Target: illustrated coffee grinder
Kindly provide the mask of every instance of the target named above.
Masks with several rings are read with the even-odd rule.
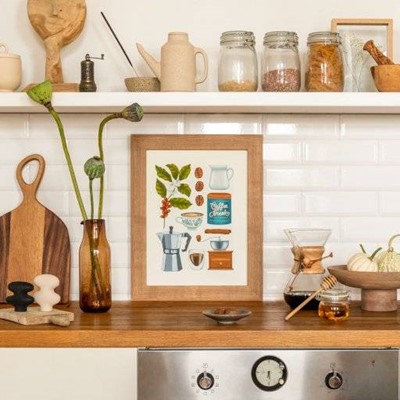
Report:
[[[178,271],[182,270],[182,265],[180,256],[180,252],[182,243],[182,237],[187,238],[185,246],[182,250],[183,253],[188,249],[191,239],[191,235],[188,233],[178,233],[180,232],[173,233],[173,226],[169,226],[169,233],[163,232],[156,233],[162,244],[163,254],[164,252],[161,268],[164,271]]]
[[[333,257],[332,252],[324,257],[325,245],[331,233],[331,229],[285,229],[284,231],[292,245],[291,251],[293,255],[294,263],[291,270],[292,275],[287,284],[284,291],[284,301],[293,309],[295,308],[318,289],[326,271],[322,265],[321,261],[326,258]],[[317,309],[319,304],[319,300],[315,298],[302,309]]]

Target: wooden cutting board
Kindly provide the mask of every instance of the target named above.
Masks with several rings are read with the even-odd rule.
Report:
[[[7,288],[8,283],[15,281],[24,281],[32,283],[35,276],[46,273],[57,276],[60,280],[60,286],[55,290],[61,297],[60,303],[69,303],[71,256],[70,241],[67,228],[62,220],[38,201],[35,196],[43,176],[45,168],[45,159],[40,155],[34,154],[22,159],[17,168],[16,176],[23,193],[23,200],[17,208],[0,217],[0,302],[5,303],[6,296],[11,294]],[[25,182],[22,176],[22,170],[28,163],[35,160],[39,162],[38,172],[34,181],[29,184]]]
[[[54,309],[51,311],[40,311],[40,307],[28,307],[27,312],[17,312],[12,309],[0,309],[0,318],[14,322],[24,325],[29,325],[52,324],[62,326],[69,326],[70,322],[74,321],[74,314],[71,312],[60,310]]]

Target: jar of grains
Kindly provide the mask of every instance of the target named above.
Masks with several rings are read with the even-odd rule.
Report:
[[[300,90],[301,84],[300,61],[298,49],[298,37],[295,32],[279,31],[265,33],[264,39],[264,49],[262,63],[262,72],[261,83],[263,91],[272,92],[295,92]]]
[[[258,72],[257,55],[255,49],[255,38],[253,32],[245,31],[229,31],[222,33],[220,40],[220,50],[218,70],[218,89],[223,92],[230,91],[235,91],[252,92],[257,91],[258,85]]]
[[[307,58],[307,64],[305,78],[305,90],[311,92],[342,92],[344,87],[344,65],[340,46],[341,42],[339,33],[333,32],[315,32],[309,34],[307,42],[308,47]]]

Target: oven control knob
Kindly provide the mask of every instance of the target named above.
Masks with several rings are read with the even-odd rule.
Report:
[[[205,371],[204,370],[197,378],[197,383],[199,387],[203,390],[208,390],[212,388],[214,384],[214,376],[209,373]]]
[[[325,378],[325,383],[327,387],[334,390],[338,389],[342,386],[343,382],[343,378],[342,377],[339,373],[335,372],[331,372],[327,374]]]

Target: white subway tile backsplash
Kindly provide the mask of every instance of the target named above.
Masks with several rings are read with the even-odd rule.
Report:
[[[376,139],[380,140],[385,139],[399,139],[400,115],[341,115],[341,135],[344,137],[354,139]]]
[[[246,114],[242,115],[238,114],[187,114],[185,117],[184,124],[185,134],[261,134],[261,123],[262,119],[260,115],[254,114]]]
[[[310,216],[317,215],[330,215],[335,216],[340,215],[364,215],[368,216],[373,215],[377,215],[378,211],[378,194],[373,192],[321,192],[317,193],[303,193],[305,214]]]
[[[313,115],[309,114],[305,115],[291,114],[293,115],[274,114],[276,115],[268,115],[264,116],[263,133],[268,137],[275,137],[275,136],[299,138],[305,137],[307,138],[312,137],[318,139],[322,139],[338,137],[340,132],[339,115]]]
[[[369,190],[387,190],[400,189],[400,179],[395,178],[400,176],[400,166],[357,166],[353,167],[349,166],[341,167],[341,180],[343,189],[356,190],[362,189]]]
[[[376,163],[378,158],[378,146],[377,142],[365,141],[325,141],[308,141],[304,143],[304,159],[305,163],[332,164],[338,165],[347,164],[365,164],[370,165]]]
[[[263,195],[263,204],[264,214],[273,216],[276,215],[292,215],[294,216],[300,213],[301,202],[301,198],[299,194],[278,194],[272,194],[268,193]]]
[[[326,251],[333,251],[335,257],[326,261],[324,265],[344,264],[351,255],[359,251],[361,241],[370,252],[379,245],[385,247],[390,236],[398,232],[400,224],[400,177],[400,137],[399,133],[400,115],[312,115],[208,114],[202,115],[186,114],[166,115],[146,115],[139,124],[120,120],[109,121],[104,130],[104,146],[106,163],[104,215],[107,221],[107,236],[112,249],[112,277],[113,299],[126,300],[131,297],[130,283],[130,134],[264,134],[263,156],[264,168],[264,191],[263,200],[264,222],[264,300],[280,300],[289,276],[292,263],[291,245],[283,231],[286,228],[331,228],[332,234],[326,245]],[[68,227],[72,244],[72,299],[78,299],[78,251],[82,236],[81,216],[73,190],[56,126],[49,114],[22,115],[4,115],[0,116],[0,215],[10,211],[20,203],[22,196],[15,177],[16,167],[23,157],[36,152],[44,156],[47,164],[38,195],[39,200],[62,218]],[[85,115],[62,115],[76,173],[86,208],[89,213],[88,179],[83,171],[83,164],[89,158],[97,154],[97,128],[104,115],[97,114]],[[23,172],[28,182],[35,178],[36,168],[32,165]],[[95,209],[97,214],[98,184],[95,180]]]
[[[340,182],[339,177],[339,167],[330,167],[312,166],[292,168],[286,166],[282,167],[269,167],[267,163],[264,169],[264,188],[267,190],[271,190],[275,189],[279,190],[286,189],[302,189],[306,190],[319,188],[322,189],[334,189],[338,187]]]
[[[273,143],[267,142],[263,144],[263,158],[264,162],[274,164],[281,164],[285,163],[296,164],[300,162],[301,156],[301,148],[299,143]]]

